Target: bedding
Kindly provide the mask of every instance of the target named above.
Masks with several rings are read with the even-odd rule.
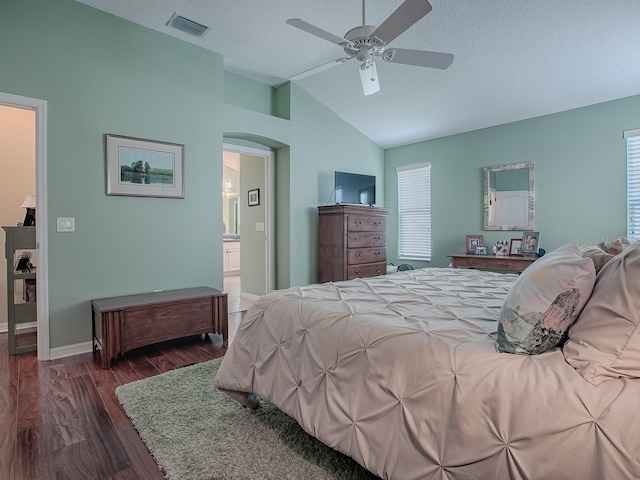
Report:
[[[506,296],[517,276],[469,269],[428,268],[369,278],[286,289],[262,296],[245,315],[213,382],[216,387],[249,406],[255,393],[294,418],[310,435],[351,457],[372,472],[385,479],[615,479],[640,478],[640,379],[611,379],[596,387],[584,379],[564,358],[560,346],[538,355],[518,355],[497,352],[496,341],[499,315]]]

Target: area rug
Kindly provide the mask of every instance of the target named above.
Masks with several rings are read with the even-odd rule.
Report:
[[[127,414],[166,477],[171,480],[292,479],[319,480],[369,480],[378,478],[365,470],[353,460],[329,448],[309,435],[291,418],[267,402],[256,410],[247,409],[214,388],[212,382],[222,359],[218,359],[179,369],[118,387],[116,393]]]

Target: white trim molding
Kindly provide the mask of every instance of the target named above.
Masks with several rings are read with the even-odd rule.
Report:
[[[47,101],[0,92],[0,104],[14,107],[34,110],[36,115],[36,190],[38,217],[36,228],[36,246],[38,250],[38,280],[36,285],[37,291],[37,323],[38,361],[50,360],[50,338],[48,280],[48,262],[47,215],[48,209],[47,194]]]
[[[81,354],[90,353],[93,351],[93,342],[91,341],[75,344],[53,348],[49,350],[50,360],[53,360],[62,358]]]

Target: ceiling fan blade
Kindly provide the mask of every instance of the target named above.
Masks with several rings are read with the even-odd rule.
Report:
[[[310,76],[319,72],[330,68],[339,64],[344,63],[354,57],[346,57],[344,58],[339,58],[304,71],[289,77],[289,80],[296,80],[304,78]]]
[[[362,63],[359,69],[362,86],[364,95],[367,96],[375,93],[379,91],[380,87],[378,79],[376,64],[371,61]]]
[[[341,46],[349,42],[345,39],[332,34],[320,28],[306,22],[298,18],[286,19],[286,23],[304,31],[311,34],[321,38],[330,42]]]
[[[431,4],[426,0],[406,0],[371,34],[371,38],[376,37],[382,41],[383,45],[389,43],[405,31],[432,10]]]
[[[404,64],[441,69],[447,69],[452,63],[454,58],[454,54],[418,50],[395,48],[383,51],[382,57],[384,61],[392,63]]]

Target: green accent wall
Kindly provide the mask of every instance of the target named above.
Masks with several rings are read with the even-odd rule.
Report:
[[[541,232],[540,246],[549,251],[576,239],[579,243],[598,242],[606,238],[615,238],[626,233],[626,145],[621,132],[640,126],[640,95],[462,134],[385,150],[385,203],[391,210],[388,233],[388,256],[391,262],[397,263],[397,192],[396,167],[426,161],[432,163],[432,237],[433,253],[431,262],[410,262],[416,267],[449,265],[447,254],[464,252],[465,234],[482,234],[488,247],[498,240],[521,238],[523,232],[497,232],[483,231],[482,186],[483,167],[514,163],[535,162],[536,202],[536,230]]]

